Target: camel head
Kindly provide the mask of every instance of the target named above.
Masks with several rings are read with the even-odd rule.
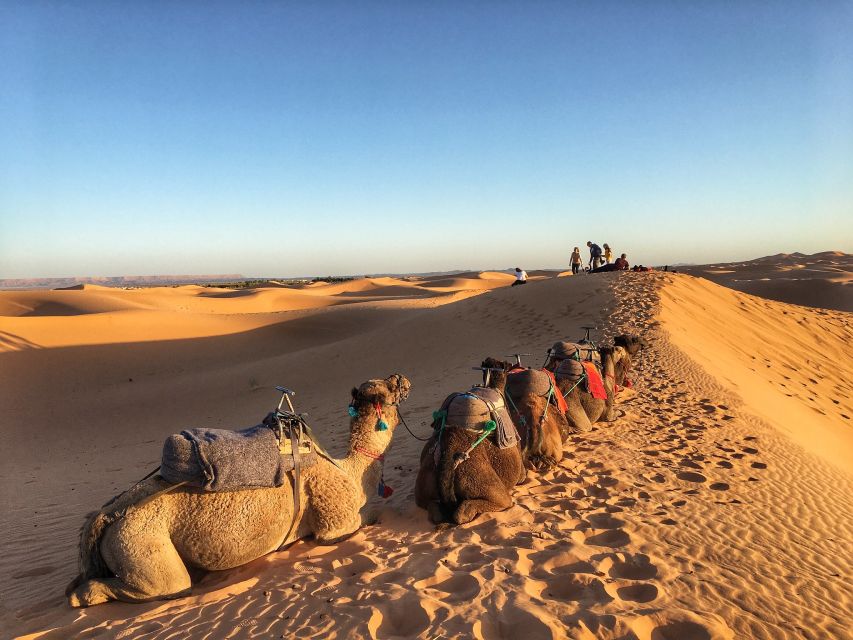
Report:
[[[370,379],[352,390],[352,399],[349,407],[351,435],[351,446],[357,450],[359,446],[381,453],[390,443],[393,431],[399,422],[398,404],[407,398],[411,385],[408,379],[399,374],[394,374],[384,379]]]
[[[394,374],[384,379],[372,379],[365,382],[358,387],[352,389],[352,399],[351,406],[357,411],[371,409],[377,406],[394,406],[405,400],[408,396],[411,385],[408,379],[399,374]]]
[[[641,348],[648,346],[648,342],[644,339],[638,336],[631,334],[624,334],[614,337],[614,346],[624,348],[628,353],[631,356],[635,355]]]
[[[506,383],[506,372],[512,368],[512,364],[507,362],[496,359],[488,356],[481,364],[483,371],[483,386],[485,386],[501,390],[503,389]]]

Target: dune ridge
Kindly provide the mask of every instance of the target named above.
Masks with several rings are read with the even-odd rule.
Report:
[[[340,305],[281,314],[273,324],[206,338],[26,349],[4,354],[0,373],[8,433],[19,449],[3,453],[2,486],[18,479],[16,494],[5,495],[0,568],[1,619],[14,636],[35,638],[104,637],[421,637],[638,638],[843,637],[853,621],[850,577],[853,566],[853,482],[850,465],[797,435],[819,419],[822,437],[844,440],[849,399],[830,402],[851,378],[848,316],[760,300],[684,275],[652,273],[542,279],[516,289],[504,287],[436,306],[398,302]],[[599,324],[605,337],[632,330],[652,341],[631,372],[636,387],[620,396],[620,419],[570,439],[562,465],[518,488],[515,507],[454,529],[436,531],[412,502],[419,443],[399,430],[386,469],[387,481],[398,490],[381,508],[379,521],[336,547],[320,547],[307,540],[233,571],[206,575],[187,599],[136,605],[115,603],[79,612],[65,608],[60,590],[73,573],[76,533],[84,513],[156,466],[161,438],[190,424],[234,428],[262,416],[274,398],[271,387],[282,382],[298,389],[297,402],[332,453],[343,453],[348,388],[368,377],[400,371],[413,381],[412,397],[402,410],[412,428],[424,435],[430,414],[447,394],[476,382],[469,368],[484,356],[529,351],[536,364],[554,339],[579,337],[584,323]],[[811,367],[781,368],[785,355],[802,352],[804,343],[812,346]],[[792,420],[771,410],[779,395],[808,416]],[[46,406],[44,388],[54,390]]]
[[[843,311],[853,311],[853,256],[839,251],[828,251],[809,255],[797,252],[790,254],[778,254],[748,261],[707,265],[679,267],[679,271],[706,278],[714,282],[739,291],[782,302]]]

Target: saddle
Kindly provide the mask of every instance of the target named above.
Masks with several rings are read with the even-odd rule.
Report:
[[[494,436],[495,444],[500,448],[509,448],[517,445],[519,437],[514,424],[509,415],[502,395],[494,389],[486,387],[474,386],[468,392],[454,393],[448,396],[443,403],[440,410],[444,415],[445,424],[450,427],[458,427],[481,432],[489,421],[493,421],[495,425]]]
[[[584,339],[577,343],[565,341],[556,342],[549,351],[549,357],[558,363],[554,373],[556,380],[567,380],[572,384],[577,384],[583,380],[584,390],[599,399],[606,398],[602,381],[603,372],[600,352],[592,342]]]
[[[193,428],[169,436],[164,443],[160,470],[160,474],[167,482],[186,485],[211,492],[229,491],[250,488],[280,487],[286,482],[288,472],[314,465],[317,459],[316,446],[304,421],[299,415],[292,418],[273,411],[260,425],[240,430]]]
[[[584,368],[581,361],[571,358],[560,360],[554,372],[555,376],[558,381],[565,380],[573,384],[577,383],[584,374]]]

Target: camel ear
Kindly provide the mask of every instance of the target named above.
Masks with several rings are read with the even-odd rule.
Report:
[[[353,387],[351,391],[351,394],[353,399],[357,399],[358,395],[358,389],[355,387]]]

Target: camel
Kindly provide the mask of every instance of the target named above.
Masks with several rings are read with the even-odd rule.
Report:
[[[518,426],[522,439],[522,449],[525,461],[528,467],[535,470],[546,471],[559,463],[563,456],[563,441],[568,438],[570,429],[562,406],[562,397],[550,375],[543,370],[516,368],[509,371],[505,393],[512,417]]]
[[[341,461],[319,457],[314,465],[301,469],[300,513],[295,514],[293,487],[289,481],[279,487],[210,492],[184,487],[172,488],[159,476],[154,476],[113,499],[86,521],[81,534],[80,573],[65,591],[72,607],[84,607],[114,600],[138,602],[188,595],[192,587],[187,567],[216,571],[237,567],[312,534],[320,545],[331,545],[353,534],[371,518],[366,506],[368,497],[376,494],[382,478],[384,456],[400,418],[396,406],[407,397],[411,383],[397,373],[385,379],[371,379],[352,391],[349,451]]]
[[[512,488],[527,478],[519,441],[516,433],[516,444],[506,448],[499,448],[491,436],[483,438],[486,433],[448,422],[444,424],[442,415],[438,412],[433,425],[434,433],[422,450],[415,488],[416,505],[427,510],[432,523],[439,524],[448,521],[457,525],[468,523],[483,513],[508,509],[513,503]],[[493,389],[503,395],[509,364],[488,357],[482,364],[486,388]],[[514,429],[511,418],[505,413],[508,429]]]
[[[607,396],[606,400],[594,398],[591,393],[583,389],[582,385],[560,377],[558,370],[564,360],[570,359],[572,343],[558,342],[549,350],[549,358],[544,368],[557,373],[557,387],[564,396],[568,407],[566,415],[570,427],[580,432],[586,432],[592,429],[593,424],[600,421],[611,422],[616,419],[615,399],[618,388],[624,384],[627,374],[630,369],[632,357],[646,344],[644,340],[635,336],[623,334],[614,338],[614,347],[603,347],[599,349],[604,386]]]

